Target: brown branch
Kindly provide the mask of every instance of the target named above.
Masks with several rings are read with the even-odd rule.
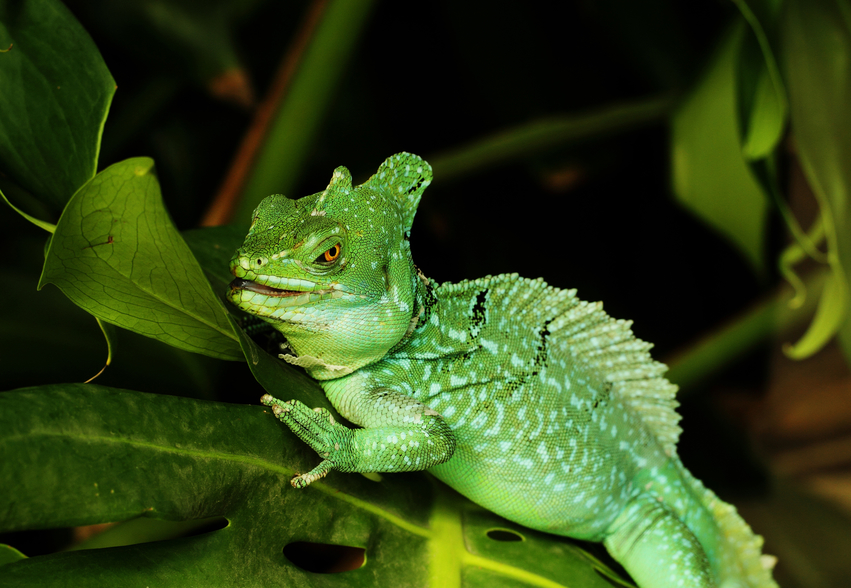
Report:
[[[228,223],[232,218],[258,154],[264,142],[272,120],[288,91],[290,84],[328,4],[328,0],[314,0],[308,10],[290,46],[281,61],[274,79],[264,99],[255,111],[254,119],[243,138],[219,191],[200,222],[201,226],[216,226]]]

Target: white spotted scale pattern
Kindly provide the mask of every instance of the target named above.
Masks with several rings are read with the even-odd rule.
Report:
[[[230,265],[237,278],[230,294],[231,302],[272,322],[298,354],[285,357],[319,379],[330,401],[347,418],[365,428],[352,430],[320,418],[304,405],[272,399],[263,403],[277,405],[276,415],[325,458],[319,466],[292,481],[300,488],[332,471],[411,471],[425,468],[469,498],[510,519],[533,528],[572,537],[602,541],[642,588],[776,588],[759,539],[735,511],[689,474],[675,453],[679,432],[674,386],[664,378],[666,367],[650,358],[651,345],[633,337],[630,321],[611,319],[599,304],[580,301],[573,290],[562,290],[512,274],[439,285],[417,274],[410,256],[409,233],[421,194],[431,180],[431,168],[419,157],[404,152],[388,158],[367,182],[354,189],[347,169],[338,167],[327,190],[295,202],[276,195],[261,203],[246,241]],[[327,271],[310,263],[332,243],[341,243],[340,261]],[[274,296],[241,280],[306,292],[292,297]]]

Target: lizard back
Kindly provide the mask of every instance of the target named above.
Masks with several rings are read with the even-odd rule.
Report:
[[[676,388],[661,376],[667,368],[649,357],[649,344],[634,338],[629,322],[614,320],[602,311],[601,305],[580,301],[573,290],[562,290],[512,274],[436,286],[429,281],[422,287],[420,324],[403,344],[379,362],[362,370],[370,388],[409,382],[409,394],[444,416],[456,435],[459,447],[451,461],[431,468],[438,477],[485,506],[533,527],[597,539],[632,494],[632,480],[637,468],[651,460],[660,463],[673,452],[679,429],[674,397]]]

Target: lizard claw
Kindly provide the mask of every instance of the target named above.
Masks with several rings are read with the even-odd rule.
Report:
[[[275,404],[272,408],[273,412],[276,417],[283,413],[288,412],[290,411],[287,407]]]
[[[351,430],[337,423],[328,410],[324,408],[311,409],[296,399],[284,402],[265,394],[260,401],[271,407],[274,414],[278,419],[289,427],[292,432],[305,442],[323,458],[328,461],[321,474],[316,469],[299,477],[306,480],[305,485],[320,477],[324,476],[334,463],[333,457],[346,449],[351,434]]]

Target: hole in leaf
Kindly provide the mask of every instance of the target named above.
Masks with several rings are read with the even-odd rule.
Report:
[[[73,542],[73,528],[60,528],[58,529],[18,531],[0,534],[0,543],[7,544],[12,546],[29,557],[50,554],[65,548]]]
[[[523,536],[513,531],[505,529],[491,529],[485,534],[492,540],[503,542],[518,542],[524,540]]]
[[[365,549],[350,546],[307,542],[294,542],[285,546],[283,550],[285,556],[295,565],[304,570],[315,573],[337,573],[359,569],[365,562]]]
[[[119,523],[109,523],[75,527],[33,531],[20,531],[12,533],[0,534],[0,543],[12,545],[17,549],[31,557],[69,550],[88,549],[124,546],[195,536],[216,531],[227,527],[229,522],[225,517],[218,516],[185,521],[169,521],[142,517],[138,517]]]
[[[212,532],[222,529],[228,526],[229,522],[227,518],[219,516],[195,521],[187,521],[187,531],[180,536],[183,537],[190,537]],[[197,524],[190,526],[192,522]]]

